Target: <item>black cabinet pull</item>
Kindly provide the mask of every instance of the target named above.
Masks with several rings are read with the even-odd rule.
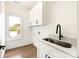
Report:
[[[36,24],[38,24],[38,20],[36,20]]]
[[[45,58],[47,58],[47,54],[46,53]]]
[[[28,24],[31,25],[31,22]]]

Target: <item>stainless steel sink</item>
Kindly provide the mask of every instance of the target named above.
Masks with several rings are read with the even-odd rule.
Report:
[[[54,44],[67,48],[71,48],[73,46],[69,43],[60,41],[61,40],[57,40],[50,38],[44,38],[43,40],[47,41]]]

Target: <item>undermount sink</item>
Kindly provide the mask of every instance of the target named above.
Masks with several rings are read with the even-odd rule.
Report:
[[[43,40],[47,41],[60,46],[67,48],[71,48],[72,46],[70,43],[64,42],[57,40],[50,38],[44,38]]]

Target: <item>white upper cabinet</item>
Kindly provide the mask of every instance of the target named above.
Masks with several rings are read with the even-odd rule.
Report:
[[[35,5],[30,11],[29,14],[28,26],[31,26],[42,25],[44,24],[43,19],[44,21],[43,16],[43,10],[44,12],[43,7],[43,2],[39,2],[36,4]]]

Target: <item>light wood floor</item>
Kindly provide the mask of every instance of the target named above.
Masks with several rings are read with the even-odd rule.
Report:
[[[37,56],[37,51],[36,47],[31,44],[29,45],[20,47],[8,50],[5,51],[5,58],[36,58]]]

